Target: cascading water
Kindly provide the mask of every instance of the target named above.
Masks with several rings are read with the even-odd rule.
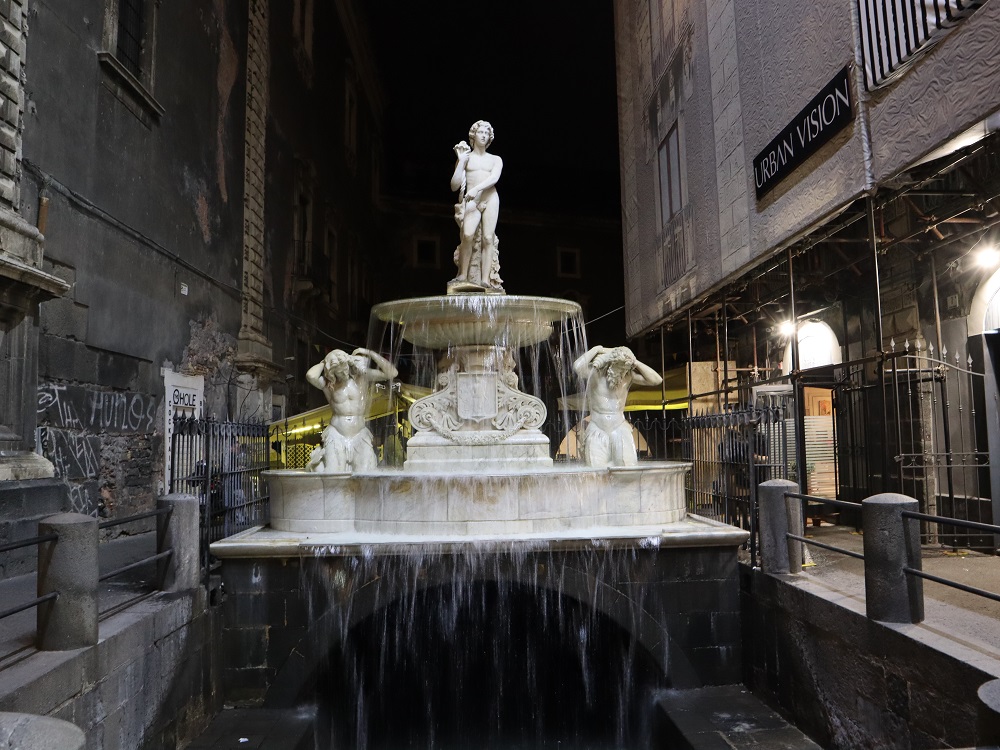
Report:
[[[315,558],[303,558],[307,589],[328,593],[315,599],[309,619],[324,623],[318,634],[328,648],[305,697],[317,705],[316,747],[367,750],[418,748],[453,750],[472,748],[558,748],[566,750],[649,747],[656,690],[667,685],[664,667],[670,656],[665,642],[656,653],[630,633],[639,631],[633,620],[643,608],[641,591],[627,609],[604,582],[630,578],[645,550],[635,543],[613,549],[598,542],[560,551],[544,544],[494,543],[453,549],[435,545],[415,546],[388,554],[368,548],[348,557],[330,558],[326,548]]]

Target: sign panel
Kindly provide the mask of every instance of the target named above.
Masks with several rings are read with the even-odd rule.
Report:
[[[773,140],[754,158],[753,165],[757,197],[758,201],[835,135],[853,121],[853,112],[849,71],[846,65]]]

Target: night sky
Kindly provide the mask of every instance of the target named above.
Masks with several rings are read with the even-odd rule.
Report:
[[[386,98],[384,191],[393,196],[453,202],[449,182],[454,164],[453,144],[467,138],[468,128],[476,119],[490,120],[497,134],[490,151],[504,158],[504,171],[498,187],[504,207],[619,218],[618,152],[612,3],[608,0],[495,0],[491,3],[455,2],[451,0],[364,0]]]

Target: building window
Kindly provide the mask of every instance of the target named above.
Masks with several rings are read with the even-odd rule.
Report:
[[[303,190],[298,190],[294,218],[295,264],[296,271],[308,275],[313,263],[312,252],[312,202],[309,195]]]
[[[98,53],[98,59],[106,75],[105,84],[128,109],[147,125],[161,117],[165,109],[152,96],[154,73],[157,11],[160,0],[104,0],[104,28],[102,40],[102,48]]]
[[[124,67],[138,79],[142,77],[142,61],[141,57],[143,42],[144,10],[144,0],[120,0],[119,6],[117,44],[116,48],[118,58]]]
[[[352,318],[357,315],[360,294],[359,239],[356,233],[352,232],[348,234],[348,244],[346,262],[346,298],[348,316]]]
[[[358,134],[358,109],[357,88],[353,66],[349,62],[345,82],[344,127],[344,137],[345,155],[348,166],[353,175],[356,171],[357,164]]]
[[[556,271],[558,277],[567,278],[581,278],[580,250],[577,248],[557,247],[556,252]]]
[[[328,273],[328,281],[327,300],[334,309],[338,308],[339,298],[338,279],[339,281],[338,264],[339,255],[338,250],[338,237],[335,230],[328,227],[325,234],[324,245],[324,253],[327,258],[329,272]]]
[[[417,238],[414,242],[414,258],[413,263],[414,267],[419,268],[437,269],[440,267],[439,246],[439,241],[435,238]]]
[[[312,86],[313,74],[314,0],[294,0],[292,15],[293,53],[301,75],[308,85]]]
[[[665,226],[682,207],[683,203],[683,190],[680,160],[680,149],[678,129],[675,123],[659,146],[658,153],[658,163],[661,224]]]

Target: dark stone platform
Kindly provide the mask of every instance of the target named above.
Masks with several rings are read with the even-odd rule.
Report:
[[[743,685],[725,685],[686,690],[667,690],[657,704],[660,712],[655,733],[659,746],[676,750],[744,750],[820,750],[820,746],[755,697]]]

